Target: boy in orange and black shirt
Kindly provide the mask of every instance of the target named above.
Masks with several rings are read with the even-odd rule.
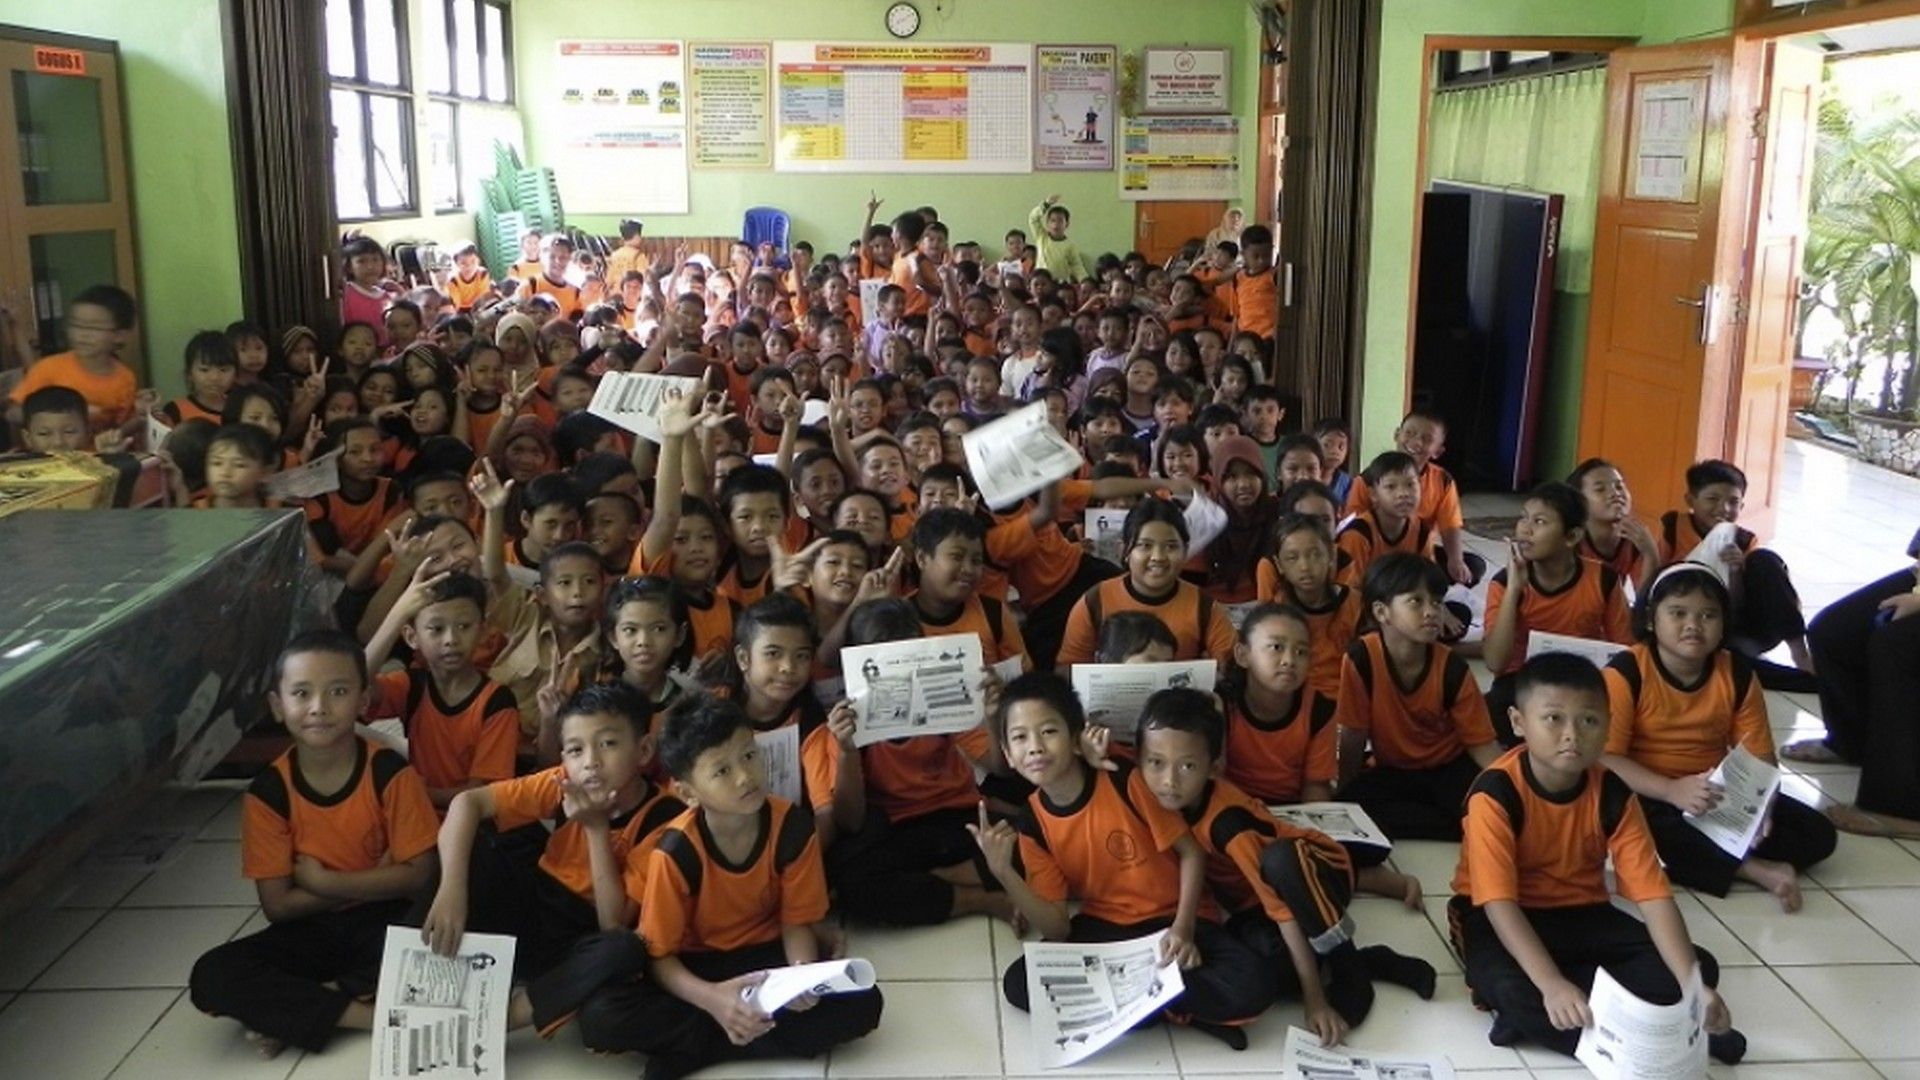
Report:
[[[1086,725],[1082,706],[1069,685],[1058,676],[1036,672],[1009,683],[990,722],[1010,764],[1036,788],[1016,824],[989,822],[983,802],[973,829],[988,866],[1012,902],[1046,940],[1098,942],[1129,940],[1165,929],[1160,959],[1179,962],[1186,989],[1168,1015],[1242,1050],[1247,1044],[1241,1026],[1260,1016],[1275,998],[1273,967],[1203,912],[1204,895],[1185,884],[1203,869],[1205,854],[1180,816],[1159,804],[1142,773],[1123,763],[1111,772],[1091,767],[1074,752]],[[1008,1002],[1025,1011],[1029,1007],[1025,958],[1007,968],[1002,987]],[[1068,918],[1068,897],[1081,900],[1080,912]]]
[[[1475,780],[1465,803],[1463,843],[1448,910],[1451,935],[1475,1003],[1496,1014],[1488,1041],[1507,1047],[1528,1040],[1566,1055],[1573,1055],[1582,1028],[1594,1022],[1586,997],[1601,966],[1632,995],[1659,1004],[1678,1002],[1698,963],[1711,1056],[1730,1065],[1744,1055],[1745,1043],[1717,992],[1718,966],[1711,954],[1692,945],[1654,848],[1638,799],[1623,782],[1599,766],[1608,730],[1607,692],[1599,673],[1584,657],[1546,653],[1528,662],[1519,673],[1512,719],[1526,744],[1505,754]],[[1605,875],[1610,855],[1620,896],[1637,908],[1644,922],[1612,906]]]
[[[1418,514],[1424,490],[1414,459],[1395,450],[1378,455],[1355,483],[1369,482],[1379,493],[1369,499],[1366,509],[1355,511],[1340,527],[1335,539],[1337,565],[1341,566],[1339,583],[1358,586],[1373,560],[1396,551],[1425,557],[1432,548],[1433,530]]]
[[[1445,450],[1446,424],[1438,416],[1417,411],[1408,414],[1394,432],[1397,450],[1411,458],[1420,482],[1421,494],[1417,516],[1433,534],[1441,549],[1435,555],[1446,570],[1450,583],[1472,586],[1480,581],[1488,568],[1480,555],[1463,550],[1464,524],[1459,489],[1450,473],[1434,461]],[[1364,475],[1353,480],[1345,506],[1349,514],[1363,512],[1373,506],[1372,484]]]
[[[1363,590],[1378,630],[1353,643],[1344,662],[1337,720],[1340,798],[1359,803],[1391,839],[1459,839],[1459,806],[1476,774],[1500,754],[1485,702],[1465,662],[1438,641],[1446,576],[1433,562],[1419,556],[1396,553],[1376,561],[1369,569]],[[1373,762],[1362,768],[1370,741]]]
[[[514,961],[516,988],[508,1008],[509,1027],[532,1025],[549,1038],[599,986],[637,976],[645,965],[630,933],[638,911],[628,885],[667,822],[684,811],[684,804],[648,782],[644,772],[653,755],[649,705],[642,694],[618,682],[587,686],[557,710],[563,763],[527,776],[494,782],[456,795],[439,838],[443,877],[431,904],[421,916],[422,939],[442,955],[454,955],[464,931],[511,934],[518,938]],[[552,822],[535,868],[510,850],[499,833],[481,826],[486,821],[509,833],[535,823]]]
[[[660,734],[662,756],[676,793],[691,808],[668,824],[647,856],[640,896],[639,937],[628,937],[628,948],[647,952],[648,979],[609,985],[589,999],[579,1016],[586,1046],[601,1052],[643,1051],[649,1057],[647,1076],[673,1079],[718,1062],[742,1058],[813,1057],[873,1031],[880,1019],[883,1001],[878,990],[798,998],[780,1011],[778,1023],[749,1000],[768,968],[816,962],[826,952],[816,928],[828,915],[827,881],[811,812],[767,793],[768,778],[749,720],[737,704],[703,695],[675,703]]]
[[[242,873],[256,882],[268,929],[214,948],[197,960],[189,982],[192,1002],[201,1012],[238,1019],[268,1057],[287,1044],[318,1052],[338,1027],[370,1029],[375,1015],[371,1000],[388,925],[403,919],[409,901],[430,879],[437,823],[422,780],[398,753],[376,747],[355,733],[368,694],[365,661],[357,641],[335,630],[304,632],[289,643],[276,662],[269,704],[295,745],[252,781],[242,803]]]
[[[375,676],[367,716],[371,719],[399,718],[407,735],[409,758],[421,776],[436,808],[446,808],[460,792],[512,777],[520,732],[519,705],[509,689],[485,677],[473,660],[485,622],[487,587],[476,577],[460,572],[429,577],[433,565],[423,561],[407,590],[398,598],[367,647],[367,666],[376,672],[386,661],[397,640],[403,638],[417,660],[416,666]]]

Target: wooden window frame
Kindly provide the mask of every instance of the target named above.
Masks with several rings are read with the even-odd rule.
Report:
[[[412,44],[407,0],[322,0],[348,4],[354,29],[354,76],[346,77],[331,74],[331,57],[328,64],[328,98],[330,109],[334,92],[353,93],[360,111],[360,138],[368,212],[364,215],[341,214],[335,193],[335,217],[341,224],[410,219],[420,216],[420,173],[410,49]],[[398,102],[401,110],[399,159],[406,167],[405,203],[400,207],[380,207],[377,200],[379,158],[373,124],[373,99],[384,98]],[[367,74],[366,10],[369,4],[390,4],[395,20],[398,78],[394,84],[373,81]],[[329,171],[334,166],[330,154]]]

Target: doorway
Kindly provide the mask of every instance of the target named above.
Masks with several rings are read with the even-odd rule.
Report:
[[[1136,215],[1134,248],[1153,265],[1163,265],[1188,242],[1203,240],[1210,231],[1219,227],[1229,206],[1226,201],[1143,201],[1135,204]]]

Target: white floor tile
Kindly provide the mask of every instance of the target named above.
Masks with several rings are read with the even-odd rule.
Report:
[[[1920,959],[1920,888],[1835,889],[1831,894],[1880,934],[1890,940],[1911,958]]]
[[[1803,908],[1792,916],[1783,913],[1772,895],[1755,891],[1740,891],[1722,899],[1702,897],[1703,901],[1740,940],[1769,965],[1861,964],[1885,962],[1893,951],[1889,943],[1831,896],[1821,891],[1805,891]]]
[[[1396,869],[1414,876],[1420,881],[1425,894],[1436,896],[1450,895],[1452,880],[1459,861],[1459,844],[1434,841],[1395,841],[1390,859]]]
[[[1890,839],[1859,836],[1841,832],[1835,854],[1809,868],[1805,874],[1829,889],[1892,886],[1920,886],[1920,859]]]
[[[244,799],[236,797],[228,802],[197,834],[196,839],[204,841],[217,840],[229,840],[238,841],[241,837],[241,822]]]
[[[1173,1027],[1169,1032],[1181,1075],[1212,1074],[1245,1076],[1249,1074],[1273,1075],[1284,1048],[1288,1027],[1301,1023],[1302,1015],[1297,999],[1279,1002],[1256,1022],[1245,1029],[1250,1041],[1246,1051],[1235,1051],[1214,1037],[1188,1029]]]
[[[972,982],[884,983],[885,1007],[880,1027],[865,1038],[834,1049],[827,1070],[828,1077],[1000,1076],[1001,1062],[997,1016],[1000,990],[997,980]]]
[[[1384,944],[1401,953],[1427,960],[1439,974],[1457,974],[1461,969],[1444,936],[1446,897],[1429,895],[1424,897],[1422,911],[1411,911],[1398,901],[1371,897],[1356,900],[1349,909],[1356,923],[1356,946]]]
[[[824,1080],[827,1063],[827,1056],[816,1059],[794,1059],[736,1062],[703,1069],[692,1075],[697,1080],[810,1080]],[[643,1058],[633,1057],[632,1062],[637,1069]]]
[[[1761,968],[1733,968],[1722,970],[1719,989],[1732,1014],[1735,1026],[1748,1038],[1748,1050],[1744,1063],[1840,1060],[1855,1056],[1855,1051],[1832,1028],[1812,1012],[1775,971]]]
[[[531,1027],[509,1034],[506,1050],[507,1073],[514,1080],[632,1080],[644,1066],[644,1058],[637,1055],[601,1055],[588,1052],[582,1045],[576,1028],[569,1025],[549,1040],[542,1040]]]
[[[191,838],[208,825],[218,813],[235,801],[246,786],[237,780],[209,783],[165,791],[143,808],[140,817],[142,827],[155,830],[184,829]]]
[[[1920,1026],[1910,1023],[1913,1002],[1920,999],[1920,967],[1909,965],[1826,966],[1801,968],[1782,973],[1791,988],[1861,1054],[1870,1060],[1920,1057]]]
[[[1458,1069],[1521,1067],[1519,1055],[1512,1049],[1490,1045],[1486,1037],[1492,1016],[1472,1007],[1462,977],[1444,976],[1439,979],[1436,995],[1431,1002],[1422,1001],[1409,991],[1391,986],[1378,986],[1374,1009],[1368,1020],[1349,1035],[1348,1044],[1358,1049],[1446,1054]]]
[[[255,883],[240,876],[240,845],[236,840],[189,843],[183,852],[168,865],[152,874],[120,902],[121,908],[144,907],[168,907],[257,906],[260,898]]]
[[[8,1076],[81,1080],[99,1080],[109,1075],[180,995],[178,990],[114,990],[65,993],[28,993],[18,996],[0,1014],[0,1060]]]
[[[989,920],[995,978],[999,977],[1012,963],[1023,955],[1024,942],[1014,931],[1011,925],[999,919]]]
[[[0,939],[0,990],[18,990],[26,988],[99,920],[103,913],[95,909],[50,910],[29,910],[7,921],[4,937]]]
[[[1826,775],[1819,775],[1812,777],[1829,803],[1852,804],[1856,801],[1860,781],[1859,770],[1851,770],[1842,774]]]
[[[1009,1076],[1055,1076],[1108,1077],[1131,1074],[1165,1077],[1176,1074],[1177,1068],[1166,1023],[1128,1034],[1074,1067],[1055,1070],[1042,1070],[1034,1053],[1030,1014],[1010,1005],[1001,994],[997,1001],[1004,1073]]]
[[[303,1055],[290,1075],[290,1080],[363,1080],[368,1075],[372,1051],[370,1034],[362,1032],[337,1032],[323,1052],[309,1052]],[[633,1074],[638,1074],[641,1060],[634,1057],[632,1066]]]
[[[263,1059],[237,1022],[205,1015],[195,1008],[184,992],[113,1074],[114,1080],[150,1080],[162,1077],[206,1077],[221,1080],[286,1080],[302,1056],[297,1049],[284,1051],[272,1060]]]
[[[109,913],[32,985],[33,990],[156,987],[184,988],[194,962],[202,953],[228,940],[252,913],[240,908],[122,910]]]
[[[1861,1061],[1840,1061],[1828,1062],[1753,1064],[1749,1060],[1738,1066],[1710,1065],[1708,1073],[1709,1080],[1878,1080],[1883,1074],[1873,1066]]]
[[[62,884],[39,899],[39,906],[84,909],[112,908],[152,873],[147,867],[90,865],[81,862],[64,873]]]
[[[1675,899],[1685,921],[1691,939],[1696,945],[1706,948],[1722,967],[1745,966],[1760,966],[1761,960],[1728,929],[1696,895],[1677,891]]]
[[[989,980],[999,978],[990,939],[989,919],[983,916],[969,916],[931,927],[893,928],[858,926],[848,928],[848,955],[870,960],[882,982],[941,980]]]

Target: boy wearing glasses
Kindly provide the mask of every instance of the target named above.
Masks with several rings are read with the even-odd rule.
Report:
[[[79,392],[87,401],[89,428],[95,434],[125,425],[136,416],[137,378],[132,369],[118,359],[118,353],[131,336],[136,316],[135,300],[124,291],[111,285],[94,285],[80,292],[68,307],[67,326],[70,351],[47,356],[31,365],[18,385],[11,391],[6,411],[9,422],[20,424],[25,398],[44,387],[63,386]]]

